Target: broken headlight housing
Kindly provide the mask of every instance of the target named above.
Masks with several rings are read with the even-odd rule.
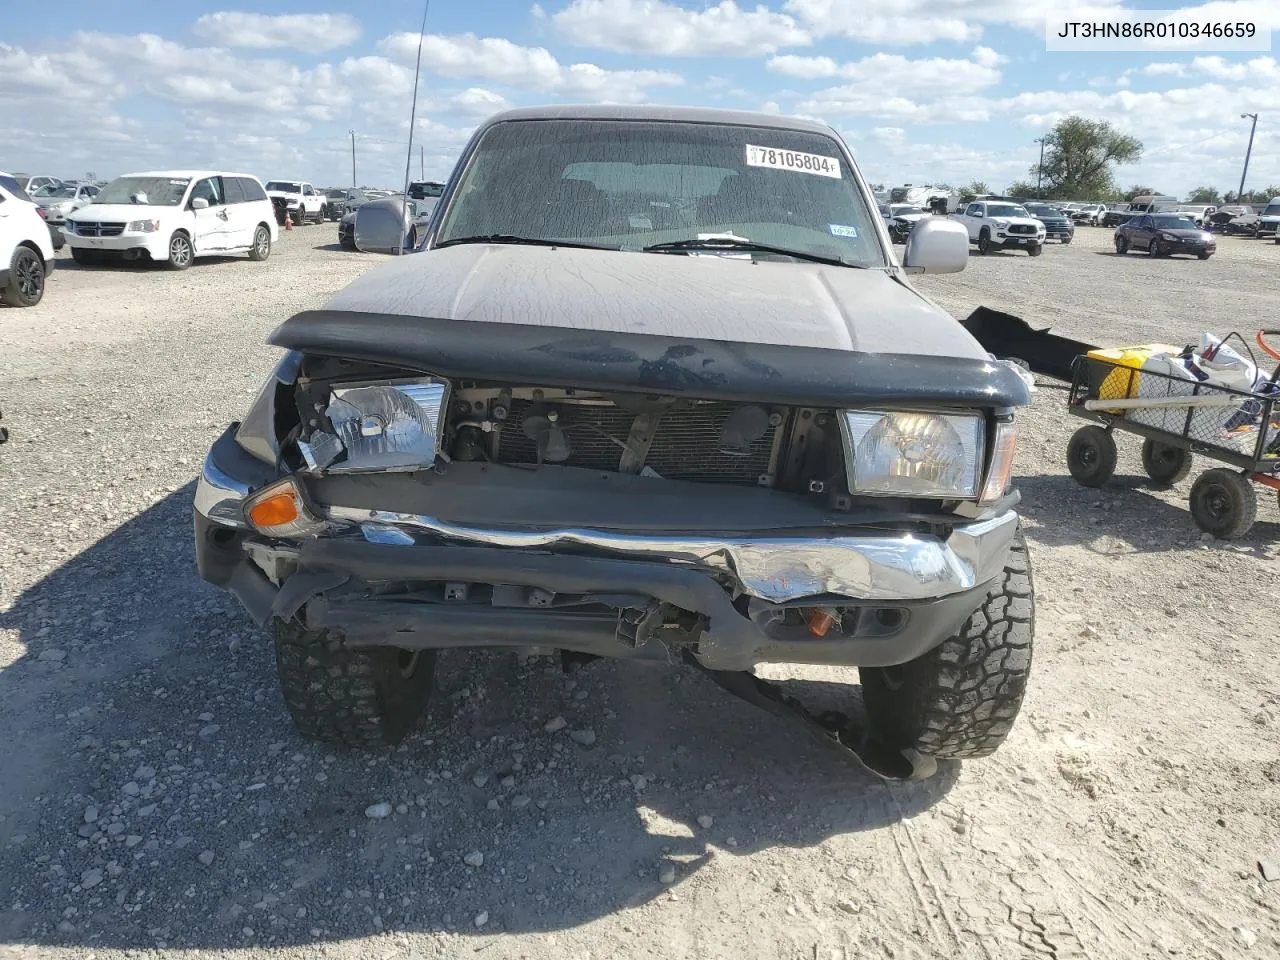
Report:
[[[840,421],[846,452],[846,470],[850,492],[856,495],[916,497],[952,500],[978,499],[982,477],[984,442],[984,418],[976,414],[850,410],[842,412]]]
[[[335,432],[316,431],[298,446],[310,472],[341,473],[414,471],[432,467],[439,449],[447,409],[448,383],[432,378],[333,385],[325,413]]]

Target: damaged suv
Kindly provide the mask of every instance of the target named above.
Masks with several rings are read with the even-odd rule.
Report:
[[[1029,401],[1024,381],[906,282],[907,273],[960,271],[969,253],[965,227],[947,218],[924,218],[897,261],[871,191],[839,136],[821,124],[769,115],[673,108],[596,106],[512,110],[483,123],[464,150],[419,251],[367,272],[320,309],[292,316],[269,339],[287,351],[242,422],[231,426],[209,451],[195,495],[195,544],[201,576],[229,590],[274,637],[283,696],[299,729],[323,740],[370,746],[404,737],[428,703],[438,649],[489,646],[694,664],[733,690],[762,661],[857,666],[875,742],[907,757],[979,757],[993,752],[1011,729],[1029,674],[1033,626],[1031,576],[1011,485],[1016,408]]]

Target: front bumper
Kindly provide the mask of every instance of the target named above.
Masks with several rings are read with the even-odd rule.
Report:
[[[1045,230],[1045,238],[1056,240],[1071,240],[1075,234],[1074,226],[1064,223],[1060,224],[1047,224]]]
[[[163,260],[168,258],[169,234],[158,231],[144,234],[136,233],[126,233],[111,237],[82,237],[71,231],[63,229],[67,244],[73,249],[122,252],[137,250],[145,251],[151,258]]]
[[[458,523],[434,517],[336,506],[324,511],[332,530],[324,537],[297,542],[266,541],[242,524],[241,505],[248,493],[270,480],[270,469],[238,449],[228,432],[205,460],[194,503],[197,562],[201,577],[232,592],[259,623],[299,616],[312,628],[337,630],[353,645],[391,645],[412,649],[476,646],[552,647],[621,658],[672,659],[682,646],[708,669],[739,670],[769,661],[884,666],[912,660],[950,637],[981,603],[990,582],[1000,574],[1019,521],[1012,509],[954,527],[943,537],[861,526],[816,532],[780,531],[720,536],[649,530],[630,532],[600,528],[517,529]],[[832,606],[846,611],[838,629],[816,638],[787,609]]]

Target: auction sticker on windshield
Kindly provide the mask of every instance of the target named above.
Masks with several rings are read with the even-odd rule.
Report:
[[[839,158],[746,144],[746,162],[748,166],[785,170],[841,179],[842,175]]]

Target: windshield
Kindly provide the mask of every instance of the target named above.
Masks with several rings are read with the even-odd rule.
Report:
[[[1028,217],[1027,211],[1023,206],[1012,204],[987,204],[987,216],[992,217]]]
[[[1061,211],[1055,207],[1044,205],[1028,205],[1026,209],[1036,215],[1060,215]]]
[[[895,216],[917,214],[924,214],[925,212],[921,207],[912,205],[893,205],[891,208],[891,214]]]
[[[300,193],[302,188],[300,182],[278,181],[269,181],[264,188],[269,191],[292,193]]]
[[[142,204],[166,206],[175,206],[180,204],[190,182],[190,178],[148,177],[121,177],[111,182],[94,198],[94,202],[100,204]]]
[[[327,191],[326,192],[326,197],[333,199],[345,199],[347,195],[345,190],[332,189]]]
[[[416,182],[410,185],[409,196],[414,199],[440,198],[443,192],[444,184],[433,182]]]
[[[1269,203],[1263,211],[1262,216],[1273,216],[1280,215],[1280,203]]]
[[[40,198],[61,197],[74,198],[76,194],[76,187],[65,185],[47,185],[38,189],[32,196]]]
[[[499,123],[484,133],[457,186],[436,242],[493,235],[578,242],[630,250],[728,232],[755,242],[862,265],[884,266],[886,262],[871,225],[872,215],[857,188],[837,140],[820,134],[768,128],[662,121],[524,120]]]
[[[1166,216],[1159,216],[1154,218],[1154,224],[1157,229],[1182,229],[1197,230],[1199,229],[1193,220],[1184,217]]]

